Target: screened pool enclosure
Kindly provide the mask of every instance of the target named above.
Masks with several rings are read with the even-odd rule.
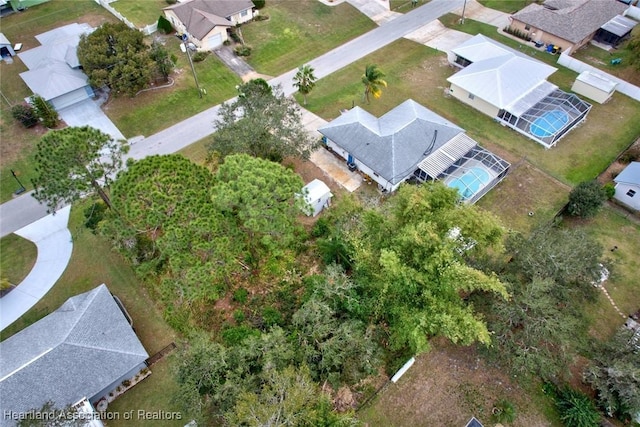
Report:
[[[460,139],[465,139],[468,144],[466,153],[459,156],[449,152],[451,147],[444,146],[418,164],[418,168],[413,175],[420,181],[430,181],[439,180],[449,187],[458,190],[462,203],[474,203],[501,181],[508,172],[510,164],[496,155],[478,145],[470,138],[463,134]],[[455,147],[459,149],[465,145],[458,143]]]
[[[574,95],[556,88],[540,100],[536,101],[535,93],[521,98],[513,105],[499,112],[497,119],[508,126],[536,141],[548,148],[552,147],[569,131],[585,119],[592,106]]]

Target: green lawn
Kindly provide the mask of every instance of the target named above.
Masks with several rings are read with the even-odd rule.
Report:
[[[155,24],[158,20],[159,16],[163,15],[162,9],[170,5],[164,0],[118,0],[110,4],[115,10],[119,12],[140,29],[151,24]]]
[[[269,16],[269,20],[252,22],[242,26],[242,33],[246,43],[254,49],[247,61],[257,72],[272,76],[276,76],[297,67],[346,42],[376,27],[372,21],[346,2],[336,6],[327,6],[316,0],[269,0],[266,7],[260,10],[260,14]]]
[[[233,73],[213,54],[209,54],[204,61],[193,63],[200,87],[206,89],[206,95],[199,99],[194,77],[185,53],[181,52],[179,48],[180,42],[175,36],[164,36],[165,46],[177,59],[176,72],[172,77],[176,80],[174,86],[143,92],[133,98],[123,97],[112,99],[104,109],[106,113],[127,138],[142,135],[149,136],[187,118],[223,102],[236,95],[235,86],[241,83],[241,79]]]
[[[478,0],[479,3],[486,7],[497,10],[507,13],[511,14],[520,10],[529,4],[533,2],[532,0]]]
[[[611,296],[623,313],[630,314],[638,310],[637,283],[638,271],[640,267],[640,226],[628,220],[613,209],[605,208],[594,218],[583,224],[591,235],[597,239],[603,246],[603,257],[613,264],[610,279],[604,284]],[[625,322],[614,310],[607,299],[602,296],[592,310],[588,310],[587,314],[591,321],[593,334],[599,337],[608,337]],[[615,251],[610,250],[617,246]]]
[[[37,249],[34,243],[15,234],[11,234],[0,239],[0,278],[8,279],[10,283],[17,285],[27,276],[34,264],[37,256]]]
[[[109,405],[106,415],[114,419],[108,421],[108,427],[128,427],[133,425],[143,427],[153,427],[157,426],[164,427],[183,426],[190,421],[188,415],[181,412],[174,400],[178,393],[178,386],[173,375],[171,354],[151,367],[152,374]],[[141,416],[140,410],[146,413],[165,414],[165,419],[150,419],[149,415]],[[125,414],[132,414],[131,419],[125,419]]]

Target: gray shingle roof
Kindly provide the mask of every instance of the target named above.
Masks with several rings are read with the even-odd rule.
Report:
[[[616,0],[547,0],[543,5],[532,3],[513,15],[512,18],[574,43],[578,43],[596,31],[613,17],[623,12],[628,6]]]
[[[396,184],[404,179],[414,171],[422,160],[464,130],[412,100],[407,100],[382,116],[379,119],[359,107],[354,108],[317,130],[332,141],[346,150],[354,157],[369,167],[392,184]],[[430,152],[428,150],[435,135],[437,135],[434,145]]]
[[[84,397],[90,398],[146,360],[148,355],[105,284],[92,290],[68,299],[59,309],[4,341],[0,345],[0,413],[7,411],[20,412],[41,408],[43,404],[50,400],[60,407],[75,403]]]
[[[233,15],[242,11],[253,8],[255,4],[250,0],[191,0],[186,2],[180,3],[163,9],[166,10],[172,10],[185,26],[189,34],[201,40],[216,26],[232,26],[230,18]]]
[[[629,184],[633,184],[640,185],[640,162],[631,162],[624,170],[613,179],[617,183],[619,182]]]

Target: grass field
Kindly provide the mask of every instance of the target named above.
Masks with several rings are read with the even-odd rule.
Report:
[[[209,54],[204,61],[193,63],[200,88],[206,89],[206,94],[199,98],[194,77],[185,53],[179,50],[180,41],[175,37],[168,35],[162,37],[166,49],[177,58],[176,72],[172,77],[175,81],[173,86],[143,92],[133,98],[124,97],[114,98],[103,108],[105,112],[127,138],[142,135],[149,136],[176,123],[225,101],[236,95],[235,86],[241,83],[241,79],[233,73],[213,54]]]
[[[9,280],[11,284],[19,284],[29,273],[35,262],[37,254],[37,249],[34,243],[15,234],[11,234],[0,239],[0,278]]]
[[[146,25],[155,24],[160,16],[163,15],[162,9],[170,5],[164,0],[146,0],[142,1],[136,0],[118,0],[110,4],[114,9],[119,12],[135,25],[139,28],[145,27]]]
[[[511,14],[520,10],[533,2],[532,0],[478,0],[479,3],[486,7],[497,10],[507,13]]]
[[[373,22],[346,2],[336,6],[327,6],[316,0],[269,0],[265,8],[261,9],[260,14],[269,16],[269,20],[253,22],[242,26],[242,32],[246,43],[252,47],[252,53],[247,62],[258,72],[266,75],[275,76],[295,68],[316,57],[376,27]]]

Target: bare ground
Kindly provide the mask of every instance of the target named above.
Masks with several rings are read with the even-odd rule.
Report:
[[[516,409],[516,419],[511,426],[547,426],[551,425],[542,414],[536,413],[528,399],[529,394],[523,390],[502,371],[486,365],[473,347],[462,347],[452,345],[440,339],[429,353],[419,356],[408,372],[395,384],[391,383],[380,394],[379,398],[369,407],[360,412],[360,418],[372,427],[385,425],[418,427],[423,426],[464,426],[473,415],[485,425],[496,425],[492,422],[492,411],[498,400],[507,399]]]

